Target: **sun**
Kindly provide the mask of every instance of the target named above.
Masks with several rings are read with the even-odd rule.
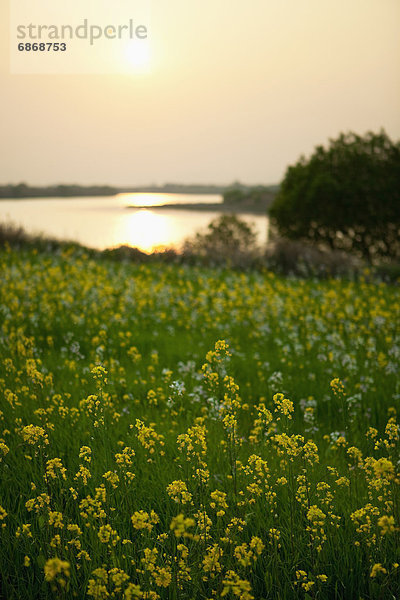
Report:
[[[137,72],[146,72],[150,71],[151,63],[150,47],[148,41],[149,40],[131,40],[125,47],[125,59],[130,69]]]

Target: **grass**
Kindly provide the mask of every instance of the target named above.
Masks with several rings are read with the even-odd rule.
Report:
[[[263,270],[246,272],[153,262],[137,265],[89,255],[83,248],[66,246],[55,252],[27,247],[1,250],[0,323],[0,419],[0,536],[0,594],[7,599],[63,598],[226,599],[325,598],[393,599],[399,594],[399,431],[396,412],[398,399],[400,288],[366,281],[285,279]]]

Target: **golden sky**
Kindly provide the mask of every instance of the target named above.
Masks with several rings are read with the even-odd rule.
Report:
[[[238,179],[247,183],[276,183],[281,179],[287,166],[341,132],[352,130],[360,134],[383,127],[392,139],[400,139],[400,0],[193,0],[150,0],[149,43],[150,55],[146,70],[140,72],[124,58],[124,74],[10,75],[9,56],[9,0],[0,0],[0,145],[0,184],[24,181],[33,184],[68,183],[130,185],[171,182],[228,183]]]

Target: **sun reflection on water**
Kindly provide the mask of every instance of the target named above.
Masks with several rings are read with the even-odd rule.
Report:
[[[144,251],[149,252],[160,246],[167,246],[172,244],[173,240],[173,236],[170,225],[170,220],[167,216],[161,215],[146,209],[142,209],[125,215],[123,220],[117,225],[119,239],[123,239],[125,244],[139,248]]]

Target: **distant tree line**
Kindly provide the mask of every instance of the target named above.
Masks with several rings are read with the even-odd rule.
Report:
[[[12,199],[48,197],[66,197],[89,196],[110,196],[119,192],[119,189],[109,186],[91,186],[69,185],[58,185],[42,187],[33,187],[23,183],[15,185],[8,185],[0,186],[0,198],[8,198]]]
[[[223,194],[228,187],[208,184],[178,184],[170,183],[160,186],[155,185],[122,187],[104,186],[85,186],[74,184],[68,185],[64,184],[40,187],[31,186],[25,183],[14,184],[0,186],[0,198],[20,198],[59,197],[98,196],[111,196],[120,193],[155,193],[198,194]]]
[[[229,204],[239,204],[259,206],[263,205],[267,206],[273,198],[279,186],[260,186],[252,187],[236,182],[228,186],[208,184],[187,184],[167,183],[163,185],[131,186],[127,187],[99,186],[85,186],[74,184],[63,184],[39,187],[31,186],[25,183],[13,184],[0,186],[0,198],[20,198],[59,197],[94,196],[110,196],[120,193],[157,193],[180,194],[200,194],[223,195],[224,201]]]
[[[138,187],[123,188],[118,191],[130,193],[140,192],[147,193],[196,194],[207,194],[218,195],[223,194],[227,186],[216,185],[212,184],[189,184],[167,183],[161,186],[155,185],[150,185]]]

